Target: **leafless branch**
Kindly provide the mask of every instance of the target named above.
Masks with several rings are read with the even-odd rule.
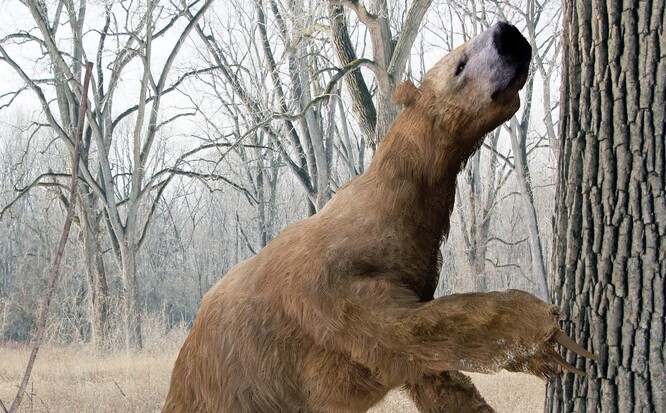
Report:
[[[122,396],[128,399],[127,395],[124,392],[120,386],[116,381],[117,380],[113,380],[114,383],[120,392]]]
[[[193,76],[211,72],[220,69],[220,66],[207,67],[207,68],[189,71],[183,74],[172,84],[168,87],[163,90],[162,95],[163,96],[176,90],[184,81]],[[128,108],[117,116],[112,122],[113,127],[117,126],[123,119],[135,112],[139,109],[139,105],[135,105]],[[156,96],[151,96],[146,98],[146,103],[149,103],[155,100]]]
[[[258,202],[252,193],[245,188],[240,185],[235,183],[222,175],[209,173],[203,173],[191,171],[186,171],[174,168],[169,168],[162,171],[168,173],[176,175],[184,176],[204,181],[220,181],[225,183],[229,185],[243,194],[248,200],[251,204],[256,205]]]
[[[158,203],[162,199],[163,193],[166,188],[174,175],[170,175],[170,176],[157,184],[151,189],[158,188],[158,192],[152,202],[147,218],[145,219],[143,227],[137,245],[140,247],[144,243],[148,230],[149,225],[152,221],[152,219],[157,208]]]
[[[236,213],[237,226],[239,231],[243,238],[248,248],[253,255],[256,255],[256,252],[252,246],[245,232],[240,224],[240,219],[238,213]]]
[[[3,218],[5,213],[9,210],[22,198],[29,193],[29,191],[36,187],[65,187],[57,182],[42,182],[43,179],[48,178],[71,178],[71,174],[49,172],[41,174],[32,182],[28,185],[22,188],[15,190],[19,193],[15,198],[0,210],[0,219]]]
[[[8,102],[4,104],[0,105],[0,110],[11,106],[11,105],[20,94],[24,91],[28,89],[28,86],[24,86],[17,90],[0,95],[0,99],[4,99],[5,97],[10,96],[10,98]],[[4,60],[5,59],[0,59],[0,60]]]
[[[196,112],[181,112],[157,124],[155,128],[156,131],[160,130],[162,127],[182,117],[192,116],[196,115]]]
[[[92,63],[88,63],[86,69],[81,104],[79,110],[77,130],[72,158],[72,168],[70,192],[70,203],[60,240],[51,266],[48,284],[42,303],[37,327],[37,331],[28,363],[25,370],[23,378],[16,396],[8,413],[17,413],[21,403],[41,344],[44,337],[51,298],[60,273],[60,265],[69,234],[73,218],[76,201],[81,143],[85,118],[87,99],[87,92],[92,70]]]
[[[513,242],[504,240],[504,239],[497,237],[489,237],[487,241],[489,241],[487,242],[496,241],[508,246],[515,246],[528,240],[528,238],[526,237],[522,239]]]
[[[525,275],[524,271],[523,271],[521,266],[513,263],[501,264],[497,260],[493,261],[487,258],[486,257],[486,261],[490,263],[496,268],[517,268],[522,276],[527,280],[531,282],[533,281]]]
[[[503,161],[513,169],[513,164],[509,157],[506,156],[500,152],[495,148],[491,147],[489,144],[484,141],[483,146],[485,148],[491,151],[494,155],[495,156]]]

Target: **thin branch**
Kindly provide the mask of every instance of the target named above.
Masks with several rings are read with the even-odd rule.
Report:
[[[17,39],[22,41],[18,42],[14,42],[12,43],[22,45],[30,41],[38,42],[37,43],[44,48],[47,47],[45,42],[41,39],[35,36],[28,32],[22,31],[17,32],[9,34],[4,37],[0,40],[0,44],[6,43],[10,40],[15,40]]]
[[[515,246],[528,240],[529,238],[526,237],[517,241],[512,242],[508,241],[505,240],[498,237],[489,237],[487,241],[488,243],[492,241],[496,241],[508,246]]]
[[[150,189],[158,188],[158,192],[155,197],[152,203],[148,214],[146,218],[137,244],[137,248],[140,248],[143,244],[148,231],[149,224],[151,223],[159,201],[162,197],[164,191],[167,186],[172,179],[174,175],[173,174]]]
[[[19,193],[15,198],[4,207],[0,211],[0,220],[4,217],[5,213],[9,210],[32,189],[36,187],[63,187],[65,186],[55,182],[49,182],[47,183],[41,182],[42,179],[47,178],[71,178],[71,174],[49,172],[41,174],[32,182],[28,185],[22,188],[15,190]]]
[[[26,85],[18,89],[18,90],[6,93],[0,96],[0,99],[3,99],[8,96],[12,96],[11,97],[7,103],[0,105],[0,110],[11,106],[12,104],[21,93],[30,88]]]
[[[184,176],[201,180],[221,181],[231,186],[246,196],[246,197],[251,204],[257,205],[258,201],[250,191],[236,183],[221,175],[217,174],[211,174],[203,173],[192,171],[186,171],[174,168],[168,168],[160,172],[157,174],[171,173],[169,174]]]
[[[188,5],[182,10],[177,13],[169,20],[165,26],[155,32],[152,38],[157,38],[163,36],[170,28],[174,26],[178,19],[186,15],[189,10],[193,8],[197,4],[198,4],[200,0],[197,0],[192,3]]]
[[[27,386],[29,381],[36,358],[45,335],[46,325],[50,303],[60,271],[60,265],[68,238],[74,214],[74,210],[76,205],[76,198],[78,187],[78,179],[81,145],[87,102],[87,92],[92,70],[92,63],[88,63],[86,69],[78,120],[77,131],[72,158],[72,168],[70,194],[70,202],[61,236],[52,265],[51,266],[48,285],[42,303],[38,323],[36,336],[33,343],[33,347],[30,356],[23,378],[16,396],[8,413],[17,413],[20,406]]]
[[[304,117],[308,110],[321,102],[326,102],[333,96],[332,92],[335,87],[337,82],[347,74],[363,66],[368,67],[375,71],[379,67],[372,60],[361,58],[354,61],[339,70],[329,81],[323,93],[315,97],[305,105],[305,107],[299,112],[294,114],[284,113],[273,113],[268,120],[269,124],[271,120],[288,120],[293,121]]]
[[[237,224],[237,228],[238,228],[240,233],[243,237],[248,248],[253,255],[256,255],[256,252],[252,246],[250,242],[248,237],[240,224],[240,219],[238,213],[236,213]]]
[[[495,156],[503,161],[507,164],[513,169],[514,168],[513,164],[510,159],[506,156],[504,155],[495,148],[494,148],[484,141],[483,146],[485,148],[491,151]]]
[[[72,142],[62,128],[58,123],[49,107],[49,102],[42,90],[38,85],[37,82],[30,78],[20,66],[19,64],[12,59],[2,46],[0,46],[0,59],[8,63],[33,91],[36,95],[44,110],[50,125],[63,140],[66,143],[71,147],[73,146]]]
[[[211,67],[189,71],[183,74],[172,84],[167,88],[164,89],[161,94],[163,96],[175,90],[186,80],[190,77],[218,70],[222,67],[220,65]],[[112,127],[115,128],[121,120],[138,110],[139,106],[138,104],[128,108],[117,116],[112,122]],[[146,103],[149,103],[156,99],[155,95],[146,98]]]
[[[497,261],[493,261],[487,258],[486,257],[486,261],[492,264],[493,264],[494,267],[499,268],[510,268],[508,267],[515,268],[521,268],[520,265],[511,263],[503,264],[499,264],[499,262]]]
[[[171,117],[170,118],[159,123],[155,126],[155,131],[159,131],[162,127],[182,117],[191,116],[197,115],[196,114],[196,112],[182,112],[184,113],[179,113]]]
[[[128,399],[127,395],[124,392],[120,386],[116,381],[117,380],[113,380],[114,383],[120,392],[122,396]]]

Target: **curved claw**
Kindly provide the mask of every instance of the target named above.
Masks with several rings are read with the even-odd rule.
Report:
[[[557,364],[563,369],[580,376],[584,376],[585,374],[584,372],[576,368],[570,364],[558,353],[553,353],[552,357]]]
[[[585,349],[568,336],[567,334],[560,330],[554,337],[554,340],[564,347],[570,350],[579,355],[590,359],[595,361],[599,361],[599,357]]]

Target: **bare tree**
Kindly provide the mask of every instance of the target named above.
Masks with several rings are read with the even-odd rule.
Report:
[[[328,2],[323,6],[313,5],[307,9],[300,2],[282,3],[272,0],[235,1],[232,12],[238,18],[225,24],[219,16],[214,24],[202,24],[197,29],[202,40],[208,44],[209,58],[218,69],[220,77],[228,85],[225,100],[239,103],[247,115],[235,116],[243,120],[249,133],[239,132],[244,138],[262,130],[280,154],[284,163],[302,186],[310,203],[309,213],[314,213],[328,201],[337,185],[334,178],[334,155],[336,147],[352,175],[363,170],[364,146],[352,143],[383,135],[398,109],[390,102],[395,84],[402,79],[416,34],[430,1],[415,1],[405,19],[399,41],[395,44],[386,1],[374,1],[372,5],[378,12],[368,12],[360,2]],[[374,58],[358,58],[349,33],[350,28],[343,5],[354,10],[371,35]],[[347,82],[350,100],[364,135],[349,134],[348,120],[342,109],[343,100],[336,97],[342,93],[338,82],[344,78]],[[362,67],[370,68],[375,75],[377,111],[367,83],[360,71]],[[261,69],[265,76],[258,77],[241,70],[250,62]],[[319,21],[328,14],[330,26],[323,26]],[[332,63],[334,52],[338,56],[339,67]],[[378,112],[380,130],[376,130]],[[332,38],[333,51],[328,47]],[[245,46],[238,49],[239,42]]]
[[[229,135],[235,139],[234,148],[248,138],[259,139],[281,156],[282,161],[301,185],[309,201],[309,213],[314,213],[324,205],[332,195],[332,168],[334,141],[337,134],[335,104],[330,98],[335,89],[335,83],[350,69],[338,69],[331,66],[322,50],[326,46],[316,23],[317,17],[296,2],[287,8],[273,0],[258,0],[237,5],[231,13],[236,13],[236,32],[221,20],[224,15],[216,17],[216,22],[199,25],[196,31],[209,48],[207,58],[218,69],[211,84],[222,85],[213,97],[223,102],[225,111],[238,127]],[[224,146],[230,144],[226,134],[220,134],[212,140]],[[247,74],[243,67],[256,67],[259,71]],[[251,6],[254,13],[248,14],[244,6]],[[213,122],[224,122],[226,119],[208,119]],[[282,50],[282,58],[277,57],[278,50]],[[284,16],[292,16],[288,22]]]
[[[182,74],[174,80],[171,69],[186,39],[212,1],[203,2],[180,31],[165,60],[157,70],[158,78],[153,78],[153,42],[178,28],[176,22],[200,3],[183,4],[182,9],[170,9],[152,1],[136,7],[110,3],[104,7],[104,26],[97,34],[98,46],[94,51],[97,69],[93,96],[95,105],[86,112],[89,124],[84,143],[86,161],[82,165],[82,177],[85,184],[83,214],[88,214],[85,219],[85,248],[95,253],[88,265],[94,269],[92,280],[93,294],[101,294],[104,288],[103,272],[97,260],[99,235],[95,226],[100,213],[90,211],[96,204],[102,207],[106,226],[123,280],[124,313],[127,335],[126,344],[128,348],[141,348],[136,254],[142,242],[155,205],[172,175],[161,171],[146,177],[155,141],[161,128],[188,112],[165,119],[160,119],[162,98],[198,70]],[[58,2],[52,10],[43,2],[26,2],[41,37],[25,32],[16,33],[4,39],[3,43],[30,42],[40,46],[50,65],[52,81],[42,82],[39,75],[30,75],[4,46],[0,46],[0,58],[19,74],[40,102],[49,126],[67,147],[73,148],[72,130],[73,112],[78,106],[81,93],[80,79],[82,58],[87,55],[83,37],[87,3]],[[142,74],[138,82],[138,103],[117,114],[113,99],[120,88],[122,75],[135,60],[141,64]],[[119,175],[113,170],[118,161],[114,156],[118,127],[130,114],[134,118],[127,172]],[[62,50],[59,36],[68,36],[60,30],[62,21],[66,21],[71,29],[70,44],[74,54]],[[109,55],[107,45],[109,38],[114,47],[110,63],[105,61]],[[102,305],[93,303],[92,307],[103,311]],[[93,146],[95,159],[89,159]],[[55,94],[55,101],[50,100],[49,93]]]
[[[346,77],[346,82],[352,101],[352,106],[358,122],[373,147],[382,138],[398,112],[398,108],[392,102],[392,96],[395,86],[402,81],[407,67],[413,45],[417,37],[419,28],[433,0],[413,0],[408,7],[400,27],[391,27],[391,21],[400,10],[400,6],[396,4],[389,6],[388,0],[369,0],[367,7],[362,0],[327,0],[330,23],[330,35],[338,61],[344,67],[360,61],[373,72],[376,89],[374,99],[369,91],[368,82],[358,70]],[[372,50],[370,58],[360,58],[351,41],[349,20],[345,14],[344,7],[353,10],[356,18],[362,24],[369,35]]]
[[[46,324],[51,300],[60,272],[60,267],[70,230],[76,206],[80,155],[85,113],[88,101],[87,97],[93,63],[87,63],[85,77],[81,92],[81,102],[75,134],[71,165],[70,203],[68,207],[65,222],[49,273],[49,279],[40,310],[36,335],[33,341],[31,353],[25,371],[15,398],[10,407],[9,413],[18,412],[38,353],[45,336]],[[4,406],[0,401],[0,406],[4,410]]]

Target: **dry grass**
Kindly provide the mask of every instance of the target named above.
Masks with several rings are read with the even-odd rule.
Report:
[[[40,352],[29,387],[30,396],[23,401],[21,412],[77,413],[146,412],[158,412],[165,396],[172,367],[177,351],[147,352],[131,355],[124,354],[96,355],[84,348],[69,347],[65,348],[46,347]],[[482,394],[499,412],[530,412],[541,411],[543,404],[544,382],[530,376],[503,372],[496,375],[471,375]],[[0,399],[8,406],[14,396],[28,357],[28,349],[0,347]],[[417,412],[410,401],[400,392],[393,392],[379,405],[372,409],[372,413]]]
[[[21,412],[70,412],[75,413],[92,412],[156,412],[160,410],[166,390],[175,354],[139,354],[135,355],[115,354],[102,356],[93,354],[83,349],[67,348],[63,349],[45,348],[40,351],[28,389],[32,397],[24,399]],[[0,353],[0,397],[6,405],[12,400],[23,373],[28,356],[28,350],[1,348]]]

